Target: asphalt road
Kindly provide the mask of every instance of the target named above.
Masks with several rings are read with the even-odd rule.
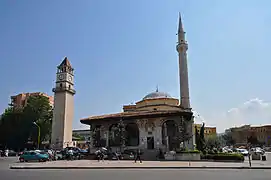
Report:
[[[134,180],[143,179],[150,180],[166,180],[164,179],[178,180],[182,179],[189,180],[193,180],[197,179],[204,180],[252,180],[270,180],[271,175],[271,171],[263,170],[199,170],[172,170],[167,169],[163,170],[30,170],[4,170],[0,171],[1,180],[12,180],[16,179],[25,180],[37,180],[35,179],[44,180],[52,179],[65,180],[75,180],[73,179],[87,180],[91,179],[98,180],[110,179],[111,180],[127,180],[125,179]]]
[[[14,163],[18,162],[18,157],[7,157],[9,158],[4,157],[0,157],[0,172],[1,170],[5,170],[9,169],[9,165]]]
[[[186,169],[180,170],[173,169],[157,170],[143,170],[145,169],[139,170],[140,169],[134,170],[9,170],[9,164],[15,163],[18,161],[18,157],[10,157],[8,158],[0,158],[0,180],[13,180],[17,178],[21,180],[37,180],[35,179],[44,180],[52,179],[65,180],[75,180],[73,179],[87,180],[91,179],[98,180],[108,179],[113,180],[127,180],[125,179],[134,180],[143,179],[150,180],[166,180],[164,179],[178,180],[182,179],[189,180],[201,179],[202,180],[236,180],[234,179],[243,180],[270,180],[271,174],[271,170],[216,170],[212,169],[208,170],[206,169],[190,170]]]

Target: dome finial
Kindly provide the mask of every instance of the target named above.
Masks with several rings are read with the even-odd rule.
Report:
[[[156,87],[156,92],[158,92],[158,84]]]

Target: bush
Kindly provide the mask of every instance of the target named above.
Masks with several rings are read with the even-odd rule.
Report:
[[[221,161],[244,161],[244,156],[241,154],[224,153],[218,153],[216,154],[212,154],[202,155],[201,158],[204,159],[212,160]]]
[[[218,153],[213,150],[209,150],[208,149],[207,154],[216,154]]]
[[[204,155],[208,154],[208,151],[207,150],[203,150],[202,153]]]
[[[200,151],[198,150],[176,150],[176,153],[200,153]]]

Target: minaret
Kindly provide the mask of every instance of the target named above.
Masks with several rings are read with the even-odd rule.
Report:
[[[187,55],[188,45],[185,39],[185,34],[182,23],[181,16],[179,13],[179,21],[178,34],[177,32],[178,38],[178,43],[176,47],[178,53],[179,59],[179,71],[180,89],[180,106],[184,108],[190,108],[189,88],[188,75],[187,59]]]
[[[53,148],[60,149],[64,148],[68,146],[72,146],[72,126],[74,115],[74,96],[75,92],[74,87],[74,70],[71,65],[67,57],[65,57],[61,64],[57,67],[56,80],[55,88],[53,88],[54,96],[54,102],[53,119],[52,124],[51,145]]]

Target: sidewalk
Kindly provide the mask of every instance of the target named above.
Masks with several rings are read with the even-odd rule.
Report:
[[[92,160],[76,160],[74,161],[55,161],[39,163],[40,162],[34,163],[16,163],[11,165],[9,169],[166,169],[164,168],[173,169],[196,169],[200,168],[211,169],[250,169],[248,162],[246,161],[242,163],[236,163],[214,162],[196,162],[190,161],[192,162],[180,161],[143,161],[143,163],[135,163],[132,161],[108,161],[100,162]],[[271,169],[271,164],[268,162],[257,161],[253,161],[251,169]]]

